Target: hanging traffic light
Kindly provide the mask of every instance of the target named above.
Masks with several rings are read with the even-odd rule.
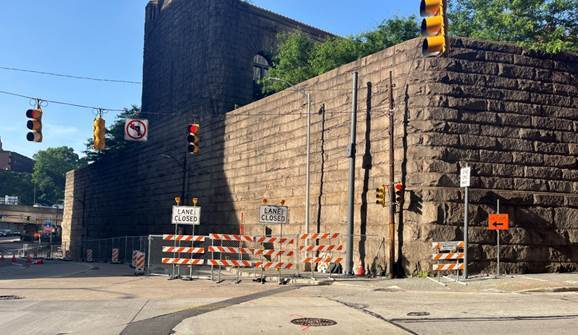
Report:
[[[37,108],[26,110],[26,117],[31,119],[27,121],[27,128],[31,130],[31,131],[27,133],[27,137],[26,137],[28,141],[37,142],[42,142],[43,137],[42,134],[42,109],[38,106]]]
[[[384,184],[376,189],[376,204],[381,204],[383,208],[384,207],[386,206],[386,188]]]
[[[446,7],[446,0],[421,0],[420,9],[420,13],[424,18],[421,25],[421,34],[426,37],[423,42],[422,47],[422,54],[424,57],[439,56],[445,53],[447,49],[447,30]]]
[[[400,205],[402,203],[403,199],[403,184],[401,183],[397,183],[394,185],[395,193],[395,200],[396,204]]]
[[[200,140],[199,135],[200,125],[196,123],[192,123],[194,124],[190,124],[187,128],[188,134],[187,141],[188,139],[188,152],[193,154],[194,155],[199,155],[200,153]]]
[[[93,126],[93,133],[94,149],[98,151],[101,151],[105,149],[106,145],[106,137],[105,139],[106,134],[105,121],[100,114],[94,119]]]

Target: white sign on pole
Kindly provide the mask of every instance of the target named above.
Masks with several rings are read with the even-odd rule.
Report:
[[[148,120],[144,119],[131,119],[127,118],[125,121],[125,126],[124,139],[128,141],[134,141],[143,142],[148,140]]]
[[[200,225],[200,215],[201,207],[185,206],[173,206],[172,213],[172,224],[187,225]]]
[[[264,205],[260,206],[259,215],[259,219],[260,223],[265,224],[288,224],[288,207],[284,206]]]
[[[466,168],[462,168],[460,172],[460,187],[470,187],[470,181],[471,171],[471,167],[464,167]]]

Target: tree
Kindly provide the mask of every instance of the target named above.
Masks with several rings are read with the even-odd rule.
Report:
[[[557,53],[563,51],[569,51],[578,52],[578,0],[457,0],[450,2],[450,8],[448,14],[450,28],[449,32],[453,35],[491,40],[517,43],[525,47],[550,53]]]
[[[356,60],[406,40],[417,37],[420,31],[416,17],[412,16],[405,18],[394,18],[384,21],[376,30],[345,38],[337,37],[330,38],[323,42],[317,42],[300,32],[285,33],[280,35],[278,48],[273,58],[273,65],[268,74],[268,78],[280,78],[287,82],[295,84],[321,74],[345,64]],[[287,83],[265,79],[263,87],[265,92],[273,92],[281,90],[287,87]]]
[[[9,195],[18,196],[20,204],[27,205],[33,205],[34,187],[31,178],[31,174],[22,172],[6,171],[0,170],[0,196]]]
[[[35,163],[32,175],[32,179],[37,189],[37,202],[47,205],[59,203],[64,197],[65,175],[68,171],[78,168],[79,164],[79,158],[72,148],[64,146],[63,147],[51,148],[42,151],[38,151],[33,157],[35,159]]]
[[[134,117],[134,115],[140,112],[140,108],[134,105],[129,109],[125,107],[124,111],[118,114],[115,120],[109,128],[107,128],[106,143],[106,147],[104,151],[100,152],[93,149],[94,142],[92,137],[87,140],[85,153],[86,157],[81,158],[83,163],[93,162],[98,160],[113,152],[118,152],[124,148],[129,144],[124,139],[124,133],[125,119],[128,117]]]

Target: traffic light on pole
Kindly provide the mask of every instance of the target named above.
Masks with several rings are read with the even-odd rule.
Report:
[[[29,131],[26,137],[28,141],[37,142],[42,142],[43,137],[42,134],[42,111],[40,107],[35,108],[27,110],[26,113],[26,117],[31,119],[27,121],[27,128],[32,131]]]
[[[376,204],[381,204],[383,208],[384,207],[386,206],[386,188],[384,184],[376,189]]]
[[[104,150],[106,145],[106,137],[105,139],[106,133],[105,121],[100,115],[94,119],[93,126],[93,133],[94,149],[100,151]]]
[[[422,47],[422,54],[424,57],[439,56],[445,53],[447,49],[447,30],[446,7],[447,0],[421,0],[420,9],[420,13],[424,18],[421,25],[421,34],[426,37],[423,42]]]
[[[192,123],[194,124],[190,124],[187,128],[188,134],[187,141],[188,139],[188,152],[191,153],[196,156],[200,154],[200,140],[199,135],[200,125],[196,123]]]
[[[396,204],[400,205],[403,199],[403,184],[401,183],[397,183],[394,185],[395,193],[395,200]]]

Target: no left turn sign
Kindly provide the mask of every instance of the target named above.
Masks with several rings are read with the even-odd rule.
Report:
[[[148,120],[144,119],[125,119],[125,132],[124,139],[128,141],[137,141],[142,142],[147,141],[148,137]]]

